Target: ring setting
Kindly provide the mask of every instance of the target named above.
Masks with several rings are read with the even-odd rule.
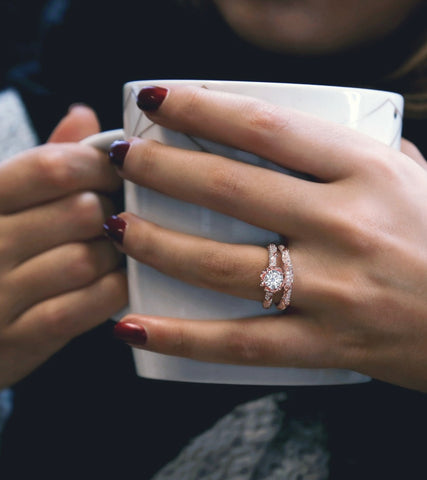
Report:
[[[288,248],[283,245],[278,246],[272,243],[268,245],[268,252],[269,262],[268,266],[264,269],[260,275],[261,281],[260,286],[264,288],[265,295],[263,303],[263,307],[267,309],[271,306],[273,299],[273,295],[283,289],[282,297],[276,308],[280,310],[285,310],[290,304],[293,282],[293,268]],[[282,265],[278,265],[279,258],[280,258]]]
[[[260,285],[270,292],[273,293],[280,291],[284,284],[285,276],[284,278],[283,270],[279,267],[267,267],[260,276],[261,277],[261,281]]]

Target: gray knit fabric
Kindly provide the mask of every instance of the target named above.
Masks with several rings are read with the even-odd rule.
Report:
[[[303,419],[289,418],[286,414],[286,394],[275,394],[239,406],[220,420],[210,429],[195,439],[170,463],[154,476],[153,480],[326,480],[328,476],[328,463],[329,457],[326,446],[326,429],[320,419]]]
[[[11,88],[0,93],[0,161],[7,159],[21,151],[32,147],[38,143],[37,137],[32,127],[24,106],[17,92]]]

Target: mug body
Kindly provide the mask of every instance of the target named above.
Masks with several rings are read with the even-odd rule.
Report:
[[[127,138],[136,136],[141,138],[155,140],[168,145],[185,149],[208,152],[289,174],[293,174],[266,160],[246,152],[167,129],[151,122],[136,105],[136,99],[141,87],[152,86],[193,85],[209,89],[251,96],[279,106],[303,111],[355,129],[395,148],[400,148],[403,102],[401,95],[388,92],[352,88],[294,84],[200,80],[151,80],[127,83],[124,87],[124,131]],[[135,313],[196,319],[228,319],[263,315],[267,313],[260,302],[243,299],[190,285],[169,277],[149,267],[128,258],[128,269],[130,296],[130,310]],[[228,365],[197,361],[133,349],[137,373],[142,376],[150,378],[179,381],[263,385],[321,385],[365,382],[370,378],[348,370],[262,367]],[[166,228],[223,242],[266,246],[270,243],[280,243],[279,235],[203,207],[174,199],[160,193],[126,182],[125,188],[126,210]]]

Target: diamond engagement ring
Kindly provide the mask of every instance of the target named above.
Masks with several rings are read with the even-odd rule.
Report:
[[[264,287],[265,295],[263,303],[263,307],[267,309],[271,306],[274,293],[279,292],[284,286],[286,280],[285,275],[281,267],[277,266],[278,254],[278,247],[274,244],[269,244],[268,249],[269,265],[260,275],[261,281],[259,286]]]
[[[268,244],[268,251],[269,263],[267,268],[261,273],[260,277],[261,279],[260,286],[264,288],[265,296],[263,303],[263,307],[267,309],[271,306],[273,299],[273,295],[283,289],[283,291],[281,299],[277,306],[278,310],[285,310],[290,304],[293,282],[293,268],[288,248],[283,245],[276,246],[275,244]],[[279,252],[282,265],[278,266]]]

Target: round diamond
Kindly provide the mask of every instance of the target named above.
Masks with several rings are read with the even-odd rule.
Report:
[[[262,285],[272,292],[279,291],[283,284],[284,276],[282,270],[278,268],[268,268],[263,275],[262,280]]]

